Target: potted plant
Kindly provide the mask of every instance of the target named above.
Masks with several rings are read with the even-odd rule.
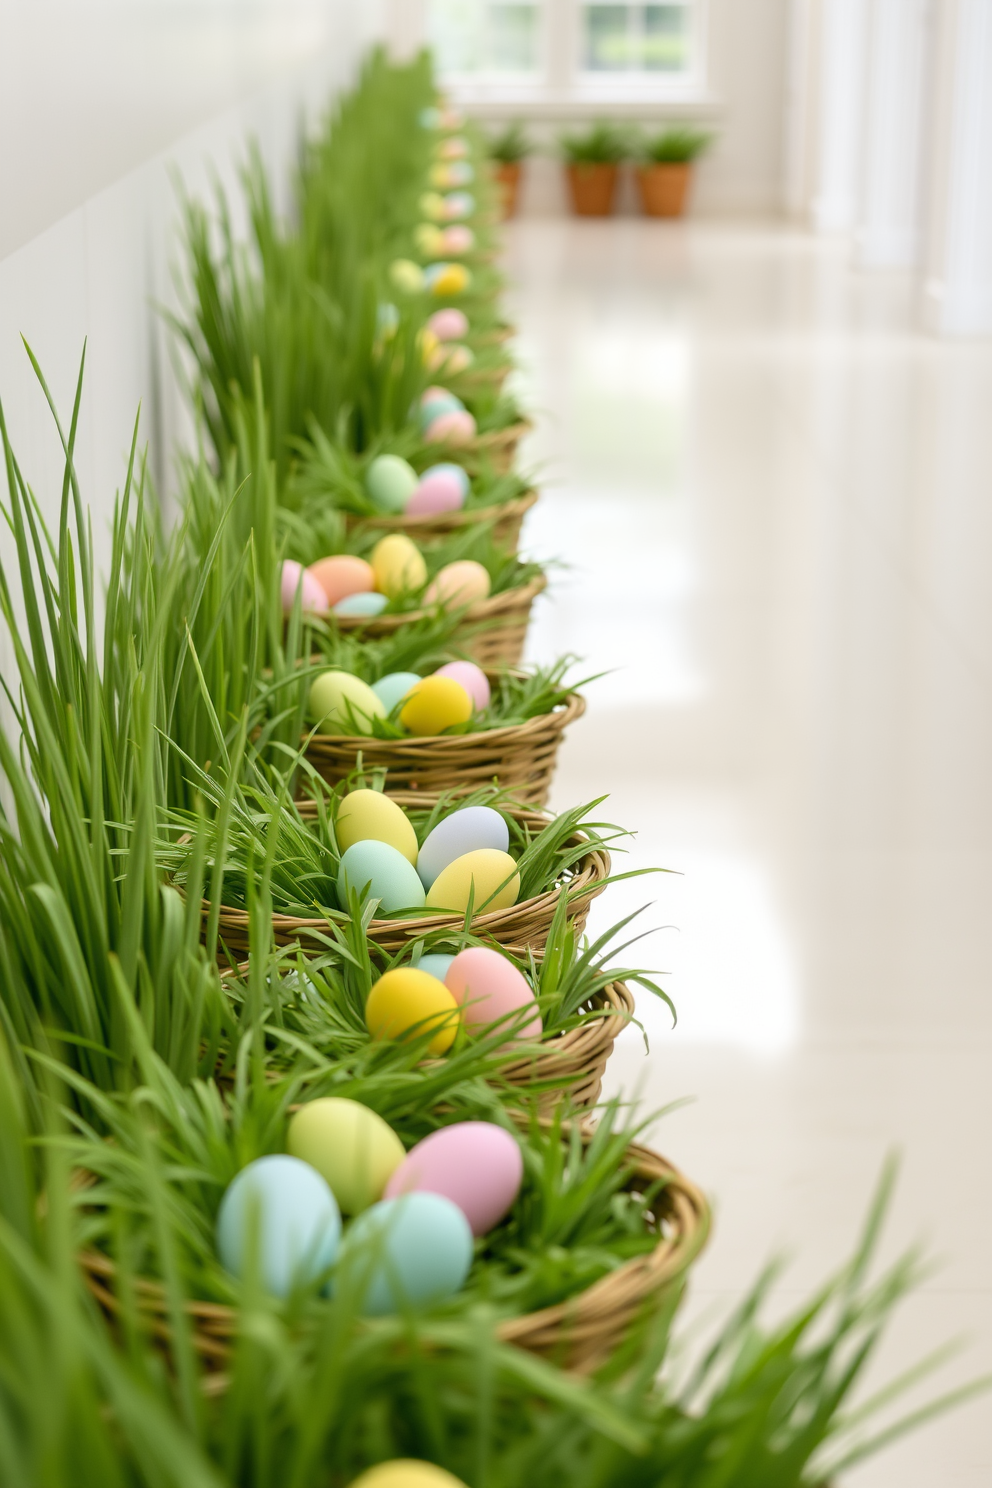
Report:
[[[619,164],[629,155],[629,144],[626,133],[616,125],[606,122],[597,122],[588,130],[582,133],[562,136],[561,143],[573,209],[578,216],[609,216],[613,209]]]
[[[517,208],[523,160],[533,152],[534,147],[521,120],[514,120],[500,133],[491,139],[489,148],[501,201],[502,215],[504,220],[515,216]]]
[[[652,139],[647,140],[642,147],[640,163],[636,172],[644,214],[652,216],[673,218],[683,216],[694,161],[709,147],[713,137],[709,132],[685,127],[669,127]]]

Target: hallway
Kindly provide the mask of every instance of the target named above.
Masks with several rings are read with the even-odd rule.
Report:
[[[665,928],[625,958],[661,969],[680,1016],[674,1033],[663,1007],[640,1005],[651,1053],[635,1028],[625,1033],[611,1066],[612,1088],[642,1095],[648,1110],[691,1096],[657,1125],[655,1143],[706,1187],[716,1203],[716,1234],[694,1284],[690,1318],[727,1305],[775,1253],[791,1259],[776,1296],[795,1302],[848,1255],[886,1153],[900,1151],[903,1165],[884,1250],[889,1257],[917,1238],[939,1263],[894,1329],[883,1364],[900,1368],[950,1337],[967,1337],[962,1354],[912,1398],[920,1400],[992,1368],[992,1171],[992,581],[992,343],[935,342],[914,331],[909,278],[851,272],[848,247],[765,226],[527,220],[511,225],[507,244],[526,404],[545,412],[524,453],[546,483],[524,541],[537,556],[563,552],[568,563],[531,634],[532,661],[571,651],[583,657],[577,676],[610,671],[590,689],[589,715],[566,745],[553,801],[557,809],[611,791],[602,814],[638,831],[628,866],[663,865],[676,873],[616,885],[590,928],[653,900],[642,920]],[[992,1479],[992,1410],[986,1397],[848,1476],[853,1488],[987,1488]]]

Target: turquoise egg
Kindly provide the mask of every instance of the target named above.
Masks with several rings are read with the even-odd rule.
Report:
[[[260,1276],[268,1292],[279,1297],[287,1296],[295,1283],[312,1281],[328,1269],[337,1254],[342,1229],[339,1208],[327,1181],[310,1165],[288,1155],[270,1155],[254,1161],[240,1171],[225,1192],[218,1214],[216,1230],[218,1255],[226,1269],[238,1278],[244,1274],[251,1243],[257,1248]]]
[[[364,592],[347,596],[336,603],[333,607],[333,614],[343,617],[374,617],[384,610],[388,602],[387,595],[374,592]]]
[[[372,685],[372,691],[379,697],[388,715],[412,687],[421,680],[420,675],[410,672],[398,672],[388,674]]]
[[[427,973],[444,982],[449,968],[454,959],[454,955],[438,953],[427,953],[422,955],[418,964],[418,969]]]
[[[447,1198],[431,1192],[419,1191],[375,1204],[359,1216],[351,1226],[342,1245],[338,1274],[339,1282],[344,1273],[349,1290],[357,1288],[362,1297],[362,1312],[368,1316],[382,1316],[408,1307],[435,1304],[459,1292],[467,1277],[474,1257],[471,1226],[460,1208]]]
[[[354,889],[365,898],[379,899],[381,911],[386,913],[424,907],[426,894],[416,870],[402,853],[387,843],[371,839],[354,842],[341,857],[336,885],[340,906],[348,909],[348,889]]]

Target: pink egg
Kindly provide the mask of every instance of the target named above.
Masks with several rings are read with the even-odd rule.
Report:
[[[519,1191],[523,1176],[522,1155],[517,1141],[501,1127],[485,1122],[462,1122],[433,1132],[414,1147],[389,1179],[384,1194],[386,1200],[417,1191],[436,1193],[447,1198],[463,1211],[476,1237],[485,1234],[501,1220],[511,1207]]]
[[[471,229],[463,225],[454,225],[442,230],[443,253],[460,254],[468,252],[475,246],[475,236]]]
[[[464,504],[464,495],[462,486],[453,475],[445,471],[425,475],[411,497],[405,509],[407,515],[432,515],[449,511],[459,510]]]
[[[457,410],[444,413],[433,419],[426,429],[424,435],[425,442],[448,443],[454,445],[464,445],[472,440],[476,433],[476,423],[474,417],[465,410]]]
[[[449,390],[443,387],[436,385],[430,385],[424,392],[421,397],[421,405],[422,407],[431,401],[437,399],[446,400],[450,400],[453,396]]]
[[[282,567],[281,586],[281,602],[284,615],[292,611],[297,591],[301,586],[302,580],[301,602],[303,613],[325,614],[329,607],[327,596],[320,582],[307,570],[294,560],[285,560]]]
[[[440,341],[461,341],[469,332],[469,321],[464,312],[456,308],[444,308],[431,315],[427,322],[427,326]]]
[[[467,661],[453,661],[437,669],[435,675],[449,677],[460,683],[472,698],[476,708],[481,711],[488,707],[491,695],[490,685],[484,671],[474,663]]]
[[[468,947],[456,956],[445,977],[445,984],[463,1010],[464,1023],[469,1027],[477,1029],[502,1019],[522,1008],[534,1007],[533,1016],[513,1032],[513,1037],[519,1039],[538,1039],[543,1031],[543,1025],[532,989],[520,971],[505,957],[496,951],[485,947]]]

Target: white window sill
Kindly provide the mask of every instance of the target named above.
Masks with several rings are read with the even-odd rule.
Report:
[[[640,85],[581,87],[560,94],[525,86],[449,80],[445,86],[446,93],[467,115],[498,119],[522,116],[535,120],[573,120],[608,116],[612,118],[713,118],[723,112],[720,100],[697,84],[659,88]]]

